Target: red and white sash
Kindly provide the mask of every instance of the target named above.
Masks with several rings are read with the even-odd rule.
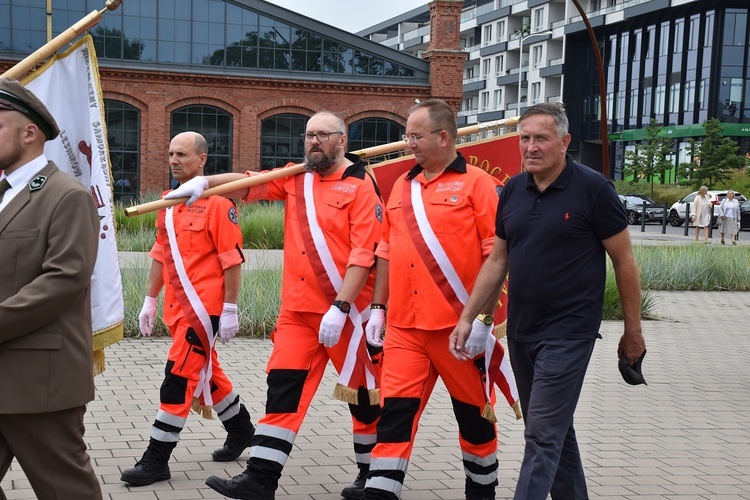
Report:
[[[460,314],[469,298],[469,294],[429,223],[423,201],[421,184],[415,179],[404,183],[402,195],[402,208],[408,231],[417,250],[431,276],[455,311]],[[516,417],[520,418],[517,389],[508,359],[501,343],[493,334],[487,337],[485,356],[485,394],[489,406],[492,384],[496,384],[516,413]],[[483,413],[489,420],[496,421],[490,405]]]
[[[297,193],[303,193],[303,203],[297,203],[298,217],[301,233],[309,259],[323,290],[332,302],[343,284],[343,279],[336,266],[322,230],[318,222],[313,192],[314,174],[309,171],[297,177],[296,186]],[[339,376],[337,390],[333,393],[337,398],[353,404],[357,404],[357,390],[363,369],[367,390],[378,389],[372,362],[367,352],[362,324],[369,319],[369,307],[360,313],[356,306],[352,302],[349,317],[354,327],[347,349],[347,354]],[[353,390],[341,390],[346,387]]]
[[[188,276],[178,246],[174,227],[173,206],[164,210],[163,221],[158,221],[167,234],[165,246],[164,264],[170,277],[174,292],[181,309],[192,328],[196,331],[206,353],[206,365],[201,369],[199,382],[193,398],[203,397],[204,406],[209,408],[213,405],[210,384],[212,373],[212,351],[214,346],[215,338],[210,316]]]

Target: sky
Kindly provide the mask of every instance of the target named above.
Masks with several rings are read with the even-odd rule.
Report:
[[[426,5],[429,0],[265,0],[267,1],[319,21],[353,33],[411,10],[422,5]]]

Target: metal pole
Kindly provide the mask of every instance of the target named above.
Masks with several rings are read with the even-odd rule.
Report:
[[[521,96],[522,76],[522,72],[523,42],[528,37],[520,37],[519,58],[519,68],[518,91],[518,99],[517,112],[517,116],[520,116],[521,102]]]
[[[602,59],[597,40],[595,34],[586,14],[578,0],[572,0],[578,10],[587,29],[592,46],[599,75],[600,95],[601,132],[602,150],[602,173],[610,178],[609,157],[609,147],[607,127],[606,100],[606,86],[605,77]]]

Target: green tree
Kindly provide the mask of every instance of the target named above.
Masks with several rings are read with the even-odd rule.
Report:
[[[729,180],[733,175],[732,169],[741,168],[744,164],[744,158],[738,155],[739,146],[734,139],[722,135],[723,127],[717,118],[711,118],[703,123],[705,135],[698,148],[698,158],[692,179],[694,186],[706,185],[710,189],[714,184]]]
[[[678,179],[684,181],[688,181],[692,184],[692,180],[695,174],[695,171],[697,167],[698,149],[699,145],[697,141],[691,138],[688,142],[687,150],[689,155],[690,161],[681,163],[676,173]]]
[[[625,165],[624,170],[625,174],[633,177],[633,182],[637,182],[641,178],[647,180],[651,186],[651,198],[654,194],[654,181],[657,177],[663,180],[665,172],[672,167],[672,162],[667,157],[673,154],[673,140],[666,135],[663,128],[652,118],[646,128],[646,137],[641,143],[636,145],[635,151],[626,151],[625,156]]]

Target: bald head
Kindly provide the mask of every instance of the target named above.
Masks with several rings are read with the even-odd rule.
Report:
[[[178,134],[171,140],[169,151],[169,163],[171,172],[174,179],[181,183],[203,174],[203,168],[207,159],[207,143],[204,137],[196,132],[189,131]]]

